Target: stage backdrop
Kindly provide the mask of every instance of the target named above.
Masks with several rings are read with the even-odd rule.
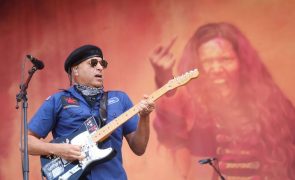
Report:
[[[51,94],[69,86],[68,80],[63,68],[64,60],[73,49],[84,44],[94,44],[102,48],[105,57],[109,63],[105,78],[105,88],[109,90],[122,90],[128,93],[134,102],[138,102],[143,95],[153,92],[156,88],[154,81],[154,72],[148,59],[154,48],[161,44],[167,44],[173,37],[177,36],[177,40],[171,50],[178,60],[186,43],[200,24],[211,22],[229,22],[235,24],[248,38],[260,55],[264,63],[271,73],[275,81],[289,99],[295,104],[295,70],[295,50],[295,3],[291,0],[238,0],[209,0],[188,0],[184,1],[172,0],[141,0],[137,1],[129,0],[120,1],[114,0],[105,1],[101,0],[42,0],[0,0],[0,22],[1,86],[0,161],[0,179],[21,179],[21,158],[19,147],[21,120],[21,109],[15,110],[15,96],[18,92],[21,79],[22,65],[25,60],[25,55],[30,54],[42,60],[45,64],[45,68],[35,73],[28,90],[28,100],[29,104],[28,115],[29,120],[44,100]],[[157,141],[155,132],[152,127],[150,141],[146,153],[140,157],[134,156],[124,142],[124,163],[129,179],[180,179],[174,165],[174,160],[163,146]],[[38,157],[30,156],[30,179],[40,179],[40,166]],[[196,163],[197,179],[210,179],[212,171],[211,166],[201,166]],[[31,64],[27,61],[25,75]],[[152,121],[156,115],[152,113]]]

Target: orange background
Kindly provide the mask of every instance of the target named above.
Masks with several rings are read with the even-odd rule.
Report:
[[[275,81],[290,100],[295,104],[295,73],[293,69],[295,65],[295,10],[295,2],[291,0],[197,0],[180,1],[176,0],[140,0],[136,1],[128,0],[121,1],[113,0],[46,0],[41,1],[35,0],[0,0],[0,24],[1,82],[1,97],[0,152],[0,179],[21,179],[21,160],[18,148],[21,120],[21,109],[15,110],[15,98],[21,78],[21,66],[27,53],[44,60],[45,68],[35,74],[30,84],[28,92],[29,105],[28,118],[30,119],[45,98],[59,89],[68,87],[68,80],[63,68],[64,60],[73,49],[83,44],[95,44],[102,48],[105,57],[109,62],[109,67],[106,71],[105,89],[122,90],[128,93],[136,104],[145,93],[149,94],[155,90],[154,73],[148,58],[154,48],[160,44],[167,44],[173,37],[177,36],[177,40],[172,50],[177,58],[179,58],[186,43],[195,30],[204,23],[225,21],[235,24],[248,38],[259,53],[263,61],[270,71]],[[173,161],[162,146],[157,141],[153,129],[146,154],[141,157],[134,156],[125,143],[123,158],[129,179],[179,179],[173,165]],[[30,179],[40,179],[40,171],[39,158],[30,156]],[[211,167],[201,166],[196,163],[196,169],[199,175],[196,179],[211,179]],[[26,67],[32,66],[27,62]]]

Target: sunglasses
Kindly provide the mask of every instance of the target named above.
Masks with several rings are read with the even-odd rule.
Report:
[[[89,63],[92,68],[93,66],[93,68],[97,66],[98,62],[104,69],[107,68],[108,62],[105,60],[104,59],[100,60],[95,59],[91,59]]]

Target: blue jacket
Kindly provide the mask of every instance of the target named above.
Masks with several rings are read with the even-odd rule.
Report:
[[[52,131],[53,138],[65,137],[71,134],[81,126],[82,124],[88,117],[92,116],[99,117],[99,100],[101,96],[97,97],[96,103],[92,108],[82,96],[76,91],[74,87],[72,87],[67,90],[64,90],[51,96],[45,101],[31,120],[29,124],[29,130],[41,137],[44,138]],[[121,151],[123,136],[128,134],[136,130],[139,118],[137,114],[122,125],[113,132],[108,141],[109,141],[111,145],[117,152],[116,156],[112,159],[106,162],[97,165],[92,168],[91,172],[87,177],[90,179],[108,180],[117,179],[121,180],[128,179],[122,165],[122,155]],[[124,92],[118,91],[109,91],[108,94],[107,117],[107,123],[111,121],[133,106],[132,102]]]

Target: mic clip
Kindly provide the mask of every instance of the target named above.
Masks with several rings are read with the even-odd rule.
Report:
[[[31,61],[34,66],[33,65],[32,71],[40,70],[44,68],[44,63],[40,60],[36,58],[31,55],[29,55],[29,54],[25,56]]]
[[[216,160],[216,158],[215,157],[211,157],[213,158],[202,159],[198,161],[199,163],[203,165],[203,164],[207,164],[207,163],[211,164],[212,162]]]

